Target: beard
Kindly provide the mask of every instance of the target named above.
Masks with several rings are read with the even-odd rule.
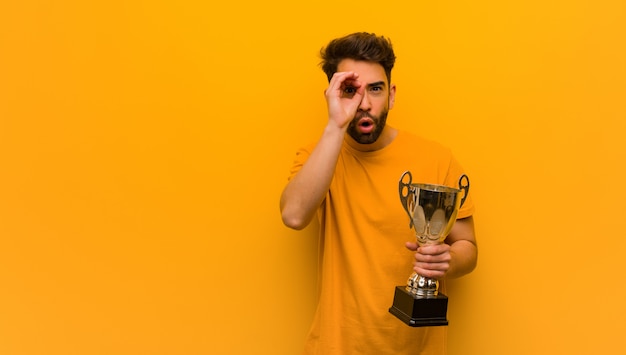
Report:
[[[388,113],[388,109],[386,107],[378,116],[374,116],[368,112],[358,112],[354,119],[350,123],[347,129],[347,133],[357,142],[361,144],[371,144],[377,141],[381,134],[385,126]],[[363,117],[368,117],[373,120],[374,129],[368,133],[361,133],[358,128],[358,123]]]

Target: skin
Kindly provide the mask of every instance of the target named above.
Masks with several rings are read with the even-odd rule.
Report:
[[[388,82],[384,69],[379,63],[344,59],[339,63],[337,72],[333,75],[325,92],[328,114],[328,122],[316,147],[298,174],[287,184],[281,196],[280,207],[283,221],[286,226],[299,230],[305,228],[311,221],[329,189],[343,141],[359,151],[373,151],[381,149],[390,144],[397,135],[397,129],[385,124],[383,117],[394,106],[396,87]],[[406,242],[405,247],[415,253],[414,271],[423,276],[440,279],[458,277],[470,272],[475,268],[477,259],[477,250],[472,217],[457,220],[444,243],[437,245],[419,246],[414,242]],[[381,132],[372,142],[372,131]],[[366,122],[374,127],[359,128]]]

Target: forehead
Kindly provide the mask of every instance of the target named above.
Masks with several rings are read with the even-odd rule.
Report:
[[[383,81],[387,84],[387,79],[386,74],[383,67],[378,63],[374,62],[362,61],[356,61],[352,59],[344,59],[338,64],[337,71],[340,72],[351,71],[355,72],[359,74],[359,79],[366,83],[370,83]]]

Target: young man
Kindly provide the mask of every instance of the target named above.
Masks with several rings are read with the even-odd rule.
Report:
[[[325,93],[328,112],[328,122],[322,136],[316,143],[299,150],[288,182],[281,196],[280,205],[283,222],[290,228],[301,229],[307,226],[317,214],[320,225],[320,286],[319,303],[305,347],[305,354],[331,355],[364,354],[446,354],[446,327],[410,327],[387,312],[393,301],[395,286],[405,284],[412,269],[420,275],[440,279],[459,277],[472,271],[476,265],[477,253],[472,215],[474,207],[470,195],[460,210],[454,227],[443,244],[418,247],[414,231],[409,228],[409,219],[400,202],[398,184],[403,171],[411,171],[414,182],[446,185],[456,187],[463,170],[448,149],[436,143],[386,125],[387,114],[394,104],[396,88],[391,82],[391,72],[396,59],[389,39],[366,33],[356,33],[331,41],[321,52],[323,69],[330,81]],[[440,290],[445,293],[443,281]]]

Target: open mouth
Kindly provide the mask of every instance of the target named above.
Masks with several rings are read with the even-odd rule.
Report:
[[[364,134],[368,134],[372,132],[375,126],[374,122],[371,118],[367,117],[362,117],[357,123],[357,127],[360,133]]]

